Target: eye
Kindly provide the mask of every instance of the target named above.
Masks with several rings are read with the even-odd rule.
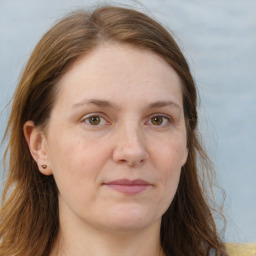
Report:
[[[151,124],[155,126],[167,126],[171,121],[172,120],[168,117],[163,115],[156,115],[152,117],[151,117],[149,121],[148,120],[149,124]]]
[[[83,121],[87,124],[91,126],[99,126],[108,124],[107,120],[101,116],[99,115],[91,115],[89,116],[85,116],[82,121]]]

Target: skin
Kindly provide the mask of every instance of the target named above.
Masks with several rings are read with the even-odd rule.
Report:
[[[146,255],[151,256],[161,255],[160,236],[161,218],[173,200],[179,181],[181,169],[187,160],[186,135],[182,98],[181,81],[174,69],[155,53],[124,44],[112,43],[105,43],[77,61],[58,82],[58,94],[46,130],[42,131],[30,121],[25,124],[24,131],[31,153],[38,165],[39,170],[44,174],[54,176],[59,192],[60,231],[51,255],[130,255]],[[105,184],[118,179],[142,179],[149,183],[145,190],[134,194],[119,192]],[[41,168],[43,164],[47,165],[46,169]]]

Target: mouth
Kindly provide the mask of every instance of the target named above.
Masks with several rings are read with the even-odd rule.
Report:
[[[116,191],[129,195],[133,195],[138,194],[146,190],[153,185],[144,180],[140,179],[131,180],[125,179],[121,179],[119,180],[115,180],[110,182],[104,183],[102,184],[105,186]]]

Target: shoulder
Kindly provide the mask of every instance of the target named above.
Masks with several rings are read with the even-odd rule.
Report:
[[[243,244],[237,243],[227,243],[226,246],[227,251],[229,256],[256,256],[256,243],[247,243]]]

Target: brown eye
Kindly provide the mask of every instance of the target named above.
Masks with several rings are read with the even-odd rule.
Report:
[[[151,118],[151,121],[153,125],[161,125],[163,122],[163,117],[161,116],[155,116]]]
[[[92,125],[99,125],[101,120],[99,116],[92,116],[88,118],[88,122]]]
[[[88,125],[93,126],[99,126],[106,125],[107,123],[106,119],[99,115],[92,115],[88,116],[84,118],[83,117],[83,121]]]
[[[155,115],[150,118],[146,123],[147,125],[156,126],[154,127],[159,126],[159,128],[163,128],[168,126],[171,125],[172,122],[171,117],[165,116],[166,115],[162,115],[158,114],[160,115]]]

